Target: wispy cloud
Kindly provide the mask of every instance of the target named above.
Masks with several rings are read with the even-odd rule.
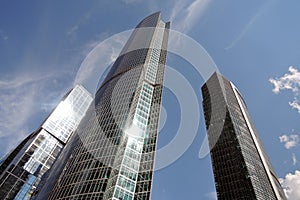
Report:
[[[171,11],[169,20],[170,20],[172,24],[174,20],[175,22],[175,18],[179,15],[179,13],[183,11],[186,4],[186,0],[179,0],[175,2],[173,7]]]
[[[6,41],[4,40],[8,40],[8,35],[2,30],[0,30],[0,39]]]
[[[300,171],[296,170],[295,173],[295,174],[290,173],[286,174],[285,178],[280,178],[279,180],[283,188],[286,195],[287,199],[292,200],[299,200],[300,198],[300,189],[299,191],[300,185]]]
[[[29,74],[25,75],[23,74],[10,80],[0,80],[0,90],[7,89],[11,89],[21,87],[25,85],[29,84],[43,80],[51,78],[58,75],[58,73],[46,73],[37,75],[33,74]]]
[[[87,22],[91,17],[91,16],[95,10],[95,8],[90,9],[89,11],[82,15],[82,16],[76,24],[72,26],[69,30],[67,30],[66,34],[70,40],[75,40],[77,36],[78,31],[79,31],[81,26]]]
[[[273,0],[269,0],[263,4],[253,16],[252,16],[248,22],[241,31],[235,39],[226,47],[224,48],[227,50],[231,48],[237,44],[245,35],[252,27],[255,23],[261,16],[262,14],[266,12],[266,11],[274,1]]]
[[[292,153],[292,157],[293,165],[295,166],[297,163],[298,162],[296,157],[295,153]]]
[[[294,100],[291,102],[289,102],[289,104],[292,108],[297,110],[300,114],[300,107],[297,96],[298,98],[299,93],[298,93],[300,85],[300,73],[297,69],[292,66],[291,65],[288,69],[289,73],[284,74],[282,77],[276,78],[271,78],[270,77],[269,82],[273,84],[274,87],[272,91],[276,94],[280,93],[280,91],[285,90],[289,90],[293,92],[294,96]]]
[[[281,143],[284,143],[285,148],[288,149],[289,149],[298,145],[299,145],[299,136],[294,134],[290,135],[289,136],[284,134],[285,135],[280,136],[279,139]]]
[[[22,74],[10,80],[0,80],[0,143],[1,153],[4,153],[16,145],[18,142],[32,131],[33,131],[31,125],[33,120],[39,112],[49,112],[53,108],[50,104],[56,100],[61,96],[60,91],[52,90],[50,89],[55,85],[55,81],[58,77],[62,79],[66,74],[59,72],[57,73],[31,74],[26,75]],[[40,123],[43,119],[39,119]]]
[[[31,110],[34,106],[33,104],[35,96],[35,90],[31,87],[26,87],[24,91],[20,88],[12,90],[1,90],[0,99],[1,99],[0,104],[0,138],[7,136],[11,134],[20,134],[20,130],[22,132],[21,135],[23,135],[26,128],[25,122],[29,118]]]
[[[214,190],[213,192],[207,193],[206,196],[207,197],[210,199],[215,200],[217,200],[217,194]]]
[[[76,25],[72,27],[71,28],[67,33],[68,37],[69,36],[75,33],[79,28],[79,27],[80,26]]]
[[[170,16],[170,21],[172,21],[172,27],[176,30],[187,33],[197,22],[206,10],[211,0],[196,0],[191,3],[188,1],[184,0],[180,0],[175,3],[173,8],[171,9]]]
[[[142,0],[120,0],[123,2],[127,4],[136,3],[142,2]]]
[[[84,60],[81,65],[77,73],[74,83],[77,84],[82,84],[90,93],[94,94],[100,77],[102,77],[104,73],[107,68],[116,58],[119,54],[122,48],[130,35],[131,31],[127,31],[114,35],[104,40],[105,41],[97,40],[93,41],[88,44],[88,48],[93,47],[93,49],[89,52]]]

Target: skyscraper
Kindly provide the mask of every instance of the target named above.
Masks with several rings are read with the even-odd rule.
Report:
[[[283,191],[260,140],[257,132],[251,119],[245,103],[239,91],[233,84],[218,73],[214,73],[206,83],[202,86],[203,102],[204,111],[209,144],[211,151],[211,156],[216,187],[218,199],[258,199],[263,200],[267,199],[271,200],[276,199],[280,200],[286,198]]]
[[[112,66],[108,74],[96,93],[95,99],[87,114],[72,137],[68,152],[63,152],[67,159],[62,167],[61,172],[51,192],[49,199],[115,199],[128,199],[150,199],[157,135],[160,108],[167,49],[169,23],[164,23],[160,18],[160,13],[154,13],[141,21],[132,33],[121,53]]]
[[[1,164],[0,185],[0,195],[1,199],[30,199],[35,192],[36,187],[40,184],[41,179],[45,177],[65,145],[68,139],[80,122],[92,100],[91,95],[81,86],[77,85],[64,96],[62,100],[49,116],[36,131],[23,140],[4,160]]]

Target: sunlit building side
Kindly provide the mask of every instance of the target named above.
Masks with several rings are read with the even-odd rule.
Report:
[[[36,188],[39,184],[42,178],[46,175],[64,147],[69,138],[78,125],[92,101],[92,97],[86,89],[79,85],[77,85],[65,95],[62,100],[49,116],[36,131],[29,136],[14,150],[7,156],[1,164],[0,185],[0,195],[1,199],[29,199],[37,192]]]
[[[133,32],[95,95],[94,107],[90,107],[85,117],[72,137],[69,152],[62,153],[66,158],[63,168],[59,177],[53,177],[57,180],[48,199],[104,199],[117,200],[150,199],[154,166],[160,108],[167,50],[168,32],[170,24],[163,22],[160,18],[160,13],[154,13],[141,21]],[[38,197],[43,200],[47,197]]]

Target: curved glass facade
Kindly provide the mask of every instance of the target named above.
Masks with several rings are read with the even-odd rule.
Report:
[[[269,199],[276,199],[280,200],[286,198],[259,138],[249,114],[245,103],[237,88],[220,74],[214,73],[210,79],[206,82],[202,88],[203,100],[203,106],[208,134],[209,144],[211,148],[211,156],[217,193],[219,199],[258,199],[262,200]],[[221,123],[223,127],[219,136],[218,130],[213,127]],[[223,108],[226,112],[224,120],[220,113]],[[216,103],[216,110],[212,113],[212,102]]]
[[[61,151],[64,147],[68,139],[80,122],[92,100],[92,98],[88,92],[81,86],[77,85],[68,93],[43,123],[39,129],[33,133],[20,144],[15,151],[14,157],[4,162],[5,165],[1,165],[0,184],[0,195],[1,199],[30,199],[39,192],[37,188],[42,187],[45,179],[46,179],[53,164],[58,157]]]
[[[60,176],[51,178],[57,180],[48,199],[112,199],[116,200],[150,199],[157,135],[160,108],[167,49],[169,23],[165,23],[160,20],[160,13],[155,13],[142,20],[133,32],[97,92],[93,103],[72,139],[70,146],[62,155],[68,155],[64,165],[60,169]]]

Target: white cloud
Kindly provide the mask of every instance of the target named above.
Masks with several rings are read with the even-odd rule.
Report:
[[[299,114],[300,112],[300,104],[299,106],[298,99],[296,98],[294,98],[293,102],[289,102],[289,104],[292,108],[297,110]]]
[[[188,32],[196,23],[200,18],[202,15],[206,10],[211,0],[196,0],[191,3],[185,0],[178,0],[174,5],[174,6],[171,11],[170,15],[170,19],[173,25],[171,26],[176,30],[184,32]]]
[[[287,135],[283,135],[279,137],[281,143],[285,143],[284,145],[286,149],[289,149],[298,145],[299,143],[299,136],[294,134],[293,134],[289,136]]]
[[[282,90],[290,90],[294,92],[294,93],[298,92],[300,85],[300,73],[297,69],[292,66],[291,65],[288,69],[289,73],[283,75],[282,77],[273,79],[274,78],[270,78],[269,81],[274,85],[274,89],[272,91],[276,94],[277,94]]]
[[[294,100],[291,102],[289,102],[289,105],[294,109],[296,109],[300,114],[300,106],[298,102],[298,98],[297,98],[300,85],[300,73],[297,69],[292,66],[291,65],[288,69],[289,73],[284,74],[282,77],[276,78],[271,78],[270,77],[269,82],[273,84],[274,87],[272,91],[276,94],[277,94],[282,90],[290,90],[293,92],[294,96]]]
[[[297,161],[295,153],[293,153],[292,156],[293,165],[295,166],[296,165],[298,161]]]
[[[283,188],[288,200],[299,200],[300,198],[300,189],[299,191],[300,185],[300,171],[296,170],[295,173],[295,174],[290,173],[286,174],[285,178],[283,178],[279,179],[280,182]]]

